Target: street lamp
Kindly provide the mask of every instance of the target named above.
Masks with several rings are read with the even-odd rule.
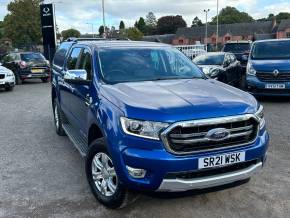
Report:
[[[105,9],[104,0],[102,0],[102,6],[103,20],[104,34],[105,39],[106,37],[106,30],[105,17]]]
[[[218,45],[219,31],[219,0],[217,0],[217,25],[216,40],[216,50],[218,50]]]
[[[208,31],[208,21],[207,20],[208,16],[208,12],[211,10],[209,9],[203,11],[206,13],[206,27],[205,38],[206,52],[207,50],[207,45]]]

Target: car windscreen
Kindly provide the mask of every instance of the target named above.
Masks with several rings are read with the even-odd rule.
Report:
[[[196,57],[193,61],[195,64],[200,65],[222,65],[224,61],[224,54],[203,54],[205,55],[200,55]]]
[[[251,59],[290,59],[290,41],[286,40],[284,41],[277,41],[259,42],[255,43],[252,49],[251,55]]]
[[[225,52],[238,53],[242,53],[249,52],[250,50],[250,43],[229,43],[225,45],[223,51]]]
[[[118,47],[119,48],[104,48],[99,50],[99,56],[100,64],[103,80],[108,83],[132,82],[143,81],[152,81],[156,80],[177,79],[204,78],[204,74],[200,71],[198,67],[193,64],[186,56],[176,49],[168,47],[156,47],[151,48],[145,47],[130,48],[126,47],[122,48]]]
[[[43,55],[39,53],[22,53],[24,54],[20,54],[22,62],[23,61],[29,62],[32,61],[44,61],[45,59]]]

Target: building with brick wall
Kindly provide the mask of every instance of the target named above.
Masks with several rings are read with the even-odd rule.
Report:
[[[206,40],[205,35],[206,27],[204,26],[197,27],[179,28],[175,35],[170,34],[166,35],[147,36],[142,39],[148,41],[153,41],[176,45],[190,45],[200,43],[205,44],[206,41],[210,45],[215,45],[217,40],[220,47],[228,41],[250,40],[252,41],[266,39],[271,39],[290,38],[290,19],[286,20],[282,20],[278,25],[275,20],[271,21],[259,22],[245,23],[227,24],[223,24],[219,25],[219,35],[217,38],[216,31],[216,25],[208,25],[208,36]]]

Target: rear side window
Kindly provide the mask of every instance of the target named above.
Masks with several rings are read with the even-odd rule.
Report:
[[[42,54],[38,53],[22,53],[24,54],[20,54],[21,59],[22,61],[26,61],[27,62],[40,60],[41,61],[45,60],[44,56]],[[16,56],[15,58],[17,58]]]
[[[250,43],[227,43],[229,44],[225,44],[223,51],[226,52],[239,53],[243,53],[249,51],[250,51]]]
[[[9,55],[4,56],[2,60],[4,63],[10,62],[14,60],[12,55],[11,54],[7,54]]]
[[[73,48],[72,51],[69,56],[67,63],[67,68],[68,70],[72,70],[77,69],[76,67],[78,63],[79,58],[82,48]]]
[[[72,44],[72,43],[65,42],[61,44],[59,48],[55,54],[53,62],[53,65],[55,65],[59,67],[63,67],[67,53],[70,48]]]

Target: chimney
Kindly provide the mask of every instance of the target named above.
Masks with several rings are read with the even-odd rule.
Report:
[[[275,16],[273,16],[272,21],[272,33],[274,31],[277,25],[277,21]]]

